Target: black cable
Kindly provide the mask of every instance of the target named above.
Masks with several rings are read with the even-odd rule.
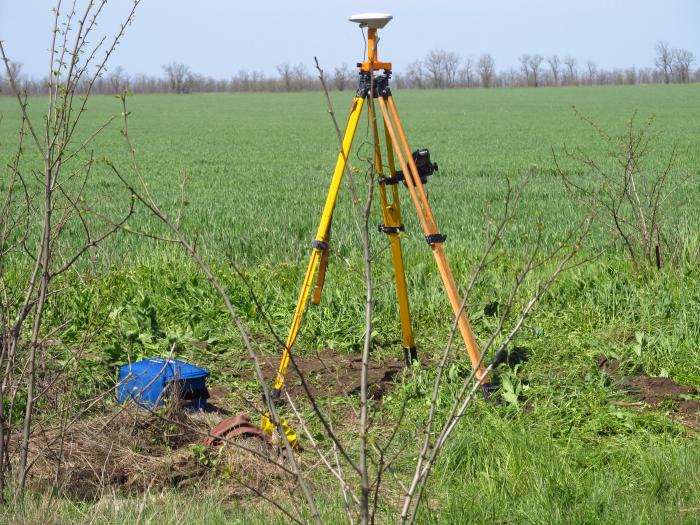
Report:
[[[359,27],[363,38],[364,45],[362,53],[363,59],[363,61],[368,59],[367,54],[366,56],[367,48],[367,39],[364,30],[364,29],[361,24]]]

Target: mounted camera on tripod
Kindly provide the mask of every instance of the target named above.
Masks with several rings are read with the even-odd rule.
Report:
[[[426,184],[428,176],[432,175],[434,172],[439,171],[437,163],[431,162],[429,150],[426,148],[415,150],[412,154],[413,159],[415,164],[422,184]],[[387,177],[380,179],[380,183],[391,185],[403,182],[406,186],[405,176],[402,170],[397,170],[392,177]]]

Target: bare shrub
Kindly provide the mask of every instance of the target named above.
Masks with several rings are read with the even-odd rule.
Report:
[[[10,60],[1,40],[0,51],[7,80],[18,103],[21,117],[17,150],[7,170],[7,190],[0,208],[0,301],[2,346],[0,356],[0,498],[5,497],[5,476],[9,467],[9,449],[17,445],[20,457],[15,467],[16,496],[22,497],[29,468],[30,440],[40,404],[65,375],[79,369],[83,348],[91,336],[87,332],[76,347],[66,351],[69,363],[59,364],[52,359],[53,343],[72,321],[66,318],[60,326],[47,327],[44,321],[47,305],[81,280],[89,277],[89,271],[78,267],[78,262],[91,256],[103,241],[122,226],[134,211],[133,200],[125,191],[123,216],[99,218],[90,188],[99,165],[93,150],[94,139],[114,121],[116,114],[92,130],[80,127],[93,87],[106,71],[106,65],[131,22],[140,0],[132,1],[123,22],[110,35],[99,37],[97,23],[107,1],[88,2],[82,10],[74,3],[64,13],[59,2],[54,10],[53,30],[51,34],[47,106],[42,116],[29,110],[30,101],[17,78],[18,70]],[[55,415],[63,426],[72,407],[73,387],[66,387],[58,397]],[[73,385],[74,381],[68,380],[62,384]]]
[[[586,170],[584,178],[574,177],[564,169],[553,151],[557,173],[573,197],[596,210],[597,218],[611,233],[613,242],[621,244],[635,268],[652,267],[659,269],[666,263],[674,263],[680,253],[682,241],[678,232],[667,227],[668,212],[673,205],[672,197],[687,182],[687,177],[673,178],[676,155],[676,146],[671,149],[665,162],[660,166],[653,164],[651,154],[654,150],[658,136],[652,129],[654,115],[637,126],[636,110],[628,121],[626,132],[622,136],[611,135],[596,124],[591,119],[576,111],[577,115],[594,130],[599,137],[609,148],[609,159],[599,159],[586,152],[582,148],[564,149],[564,155]]]

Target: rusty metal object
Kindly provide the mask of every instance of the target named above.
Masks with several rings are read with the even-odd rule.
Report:
[[[226,419],[217,424],[210,432],[203,442],[205,446],[213,447],[223,444],[225,440],[229,440],[241,437],[256,438],[260,439],[268,444],[272,444],[271,436],[266,433],[259,427],[250,422],[250,419],[244,415],[238,415]]]

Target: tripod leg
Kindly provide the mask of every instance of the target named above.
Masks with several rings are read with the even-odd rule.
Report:
[[[386,189],[380,181],[380,192],[384,223],[380,227],[389,237],[396,283],[396,287],[402,333],[402,346],[404,350],[404,357],[407,364],[418,358],[411,324],[411,320],[401,243],[399,232],[403,230],[403,226],[394,185],[394,201],[390,205],[386,193]]]
[[[394,149],[406,175],[405,179],[415,206],[427,240],[431,247],[434,256],[453,311],[457,319],[459,329],[467,349],[472,365],[477,371],[477,377],[485,386],[488,382],[481,359],[481,355],[466,312],[462,307],[462,300],[447,260],[443,245],[444,237],[439,233],[430,208],[416,167],[391,95],[385,99],[380,96],[377,100],[382,112],[386,128],[389,133]],[[396,131],[389,115],[389,108],[396,126]]]
[[[386,185],[383,181],[384,177],[378,134],[375,123],[373,131],[376,146],[375,161],[380,183],[380,197],[383,215],[384,223],[380,228],[389,237],[393,263],[402,334],[402,344],[406,365],[417,359],[417,352],[413,334],[401,244],[401,240],[399,232],[403,231],[403,227],[398,192],[396,184],[391,185],[392,201],[389,202]],[[385,138],[390,174],[395,173],[395,165],[393,151],[388,133],[385,127]]]
[[[389,234],[391,246],[396,284],[397,295],[402,332],[402,345],[404,352],[404,358],[407,364],[409,364],[417,359],[417,351],[412,330],[412,326],[407,291],[400,238],[398,234],[393,233]]]
[[[339,190],[345,170],[348,156],[355,134],[360,116],[364,103],[364,98],[356,97],[353,102],[352,108],[347,122],[342,145],[342,150],[338,156],[316,236],[312,244],[312,253],[299,296],[289,333],[286,341],[274,386],[273,397],[279,397],[283,386],[286,372],[290,359],[289,353],[297,338],[313,281],[315,271],[322,254],[328,250],[328,237],[333,214]]]

